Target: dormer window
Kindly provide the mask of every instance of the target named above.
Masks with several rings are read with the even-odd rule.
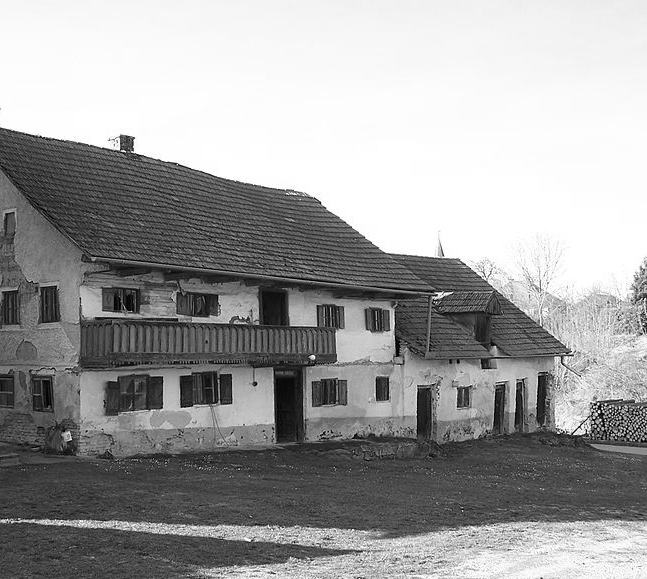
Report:
[[[491,316],[486,313],[476,313],[475,328],[475,339],[479,342],[484,345],[489,346],[491,339]]]

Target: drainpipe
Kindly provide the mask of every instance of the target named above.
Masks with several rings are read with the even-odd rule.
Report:
[[[432,296],[430,293],[429,298],[428,304],[427,327],[426,352],[428,354],[430,351],[430,334],[431,330],[432,308]]]
[[[560,357],[560,361],[561,365],[565,367],[565,368],[573,373],[580,378],[582,378],[582,374],[578,372],[566,364],[564,361],[565,356],[563,355],[561,356]]]

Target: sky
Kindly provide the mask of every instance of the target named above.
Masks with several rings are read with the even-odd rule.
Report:
[[[594,287],[624,292],[647,252],[647,3],[642,0],[186,0],[169,2],[162,0],[0,0],[0,127],[109,147],[109,139],[121,133],[134,135],[136,152],[236,180],[307,192],[385,251],[435,256],[439,231],[446,256],[472,261],[486,258],[511,269],[516,246],[539,232],[561,242],[566,248],[560,285],[580,293]]]

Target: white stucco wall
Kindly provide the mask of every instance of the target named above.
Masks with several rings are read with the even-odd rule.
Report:
[[[90,454],[109,449],[115,454],[128,454],[193,450],[208,450],[215,447],[232,445],[270,443],[274,441],[274,382],[272,368],[251,368],[246,366],[188,365],[179,367],[122,369],[83,372],[80,379],[81,397],[81,444],[84,453]],[[105,414],[106,384],[124,375],[143,374],[163,377],[163,408],[158,410],[144,410],[121,412],[113,417]],[[180,403],[180,376],[199,372],[218,372],[232,375],[233,404],[198,405],[181,408]]]
[[[506,383],[504,432],[514,432],[514,423],[517,380],[526,379],[525,432],[531,432],[537,429],[536,412],[538,374],[545,372],[553,372],[555,364],[554,358],[519,358],[497,359],[497,369],[481,370],[480,360],[453,360],[451,364],[446,360],[424,360],[406,351],[404,368],[404,384],[410,385],[405,403],[410,408],[416,408],[417,386],[431,385],[434,396],[435,441],[440,442],[455,441],[481,437],[493,429],[495,385],[501,383]],[[457,390],[458,386],[472,386],[470,408],[457,408]],[[550,399],[547,417],[549,427],[554,424],[554,414],[550,409]]]

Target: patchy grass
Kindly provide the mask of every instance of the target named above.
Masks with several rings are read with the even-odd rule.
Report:
[[[101,578],[299,577],[328,578],[419,577],[504,578],[643,577],[647,554],[646,510],[647,457],[601,453],[588,447],[542,445],[540,436],[485,440],[446,446],[445,458],[366,462],[324,445],[260,451],[231,451],[199,456],[64,463],[7,468],[0,471],[0,538],[3,550],[0,575],[15,578],[67,576]]]

